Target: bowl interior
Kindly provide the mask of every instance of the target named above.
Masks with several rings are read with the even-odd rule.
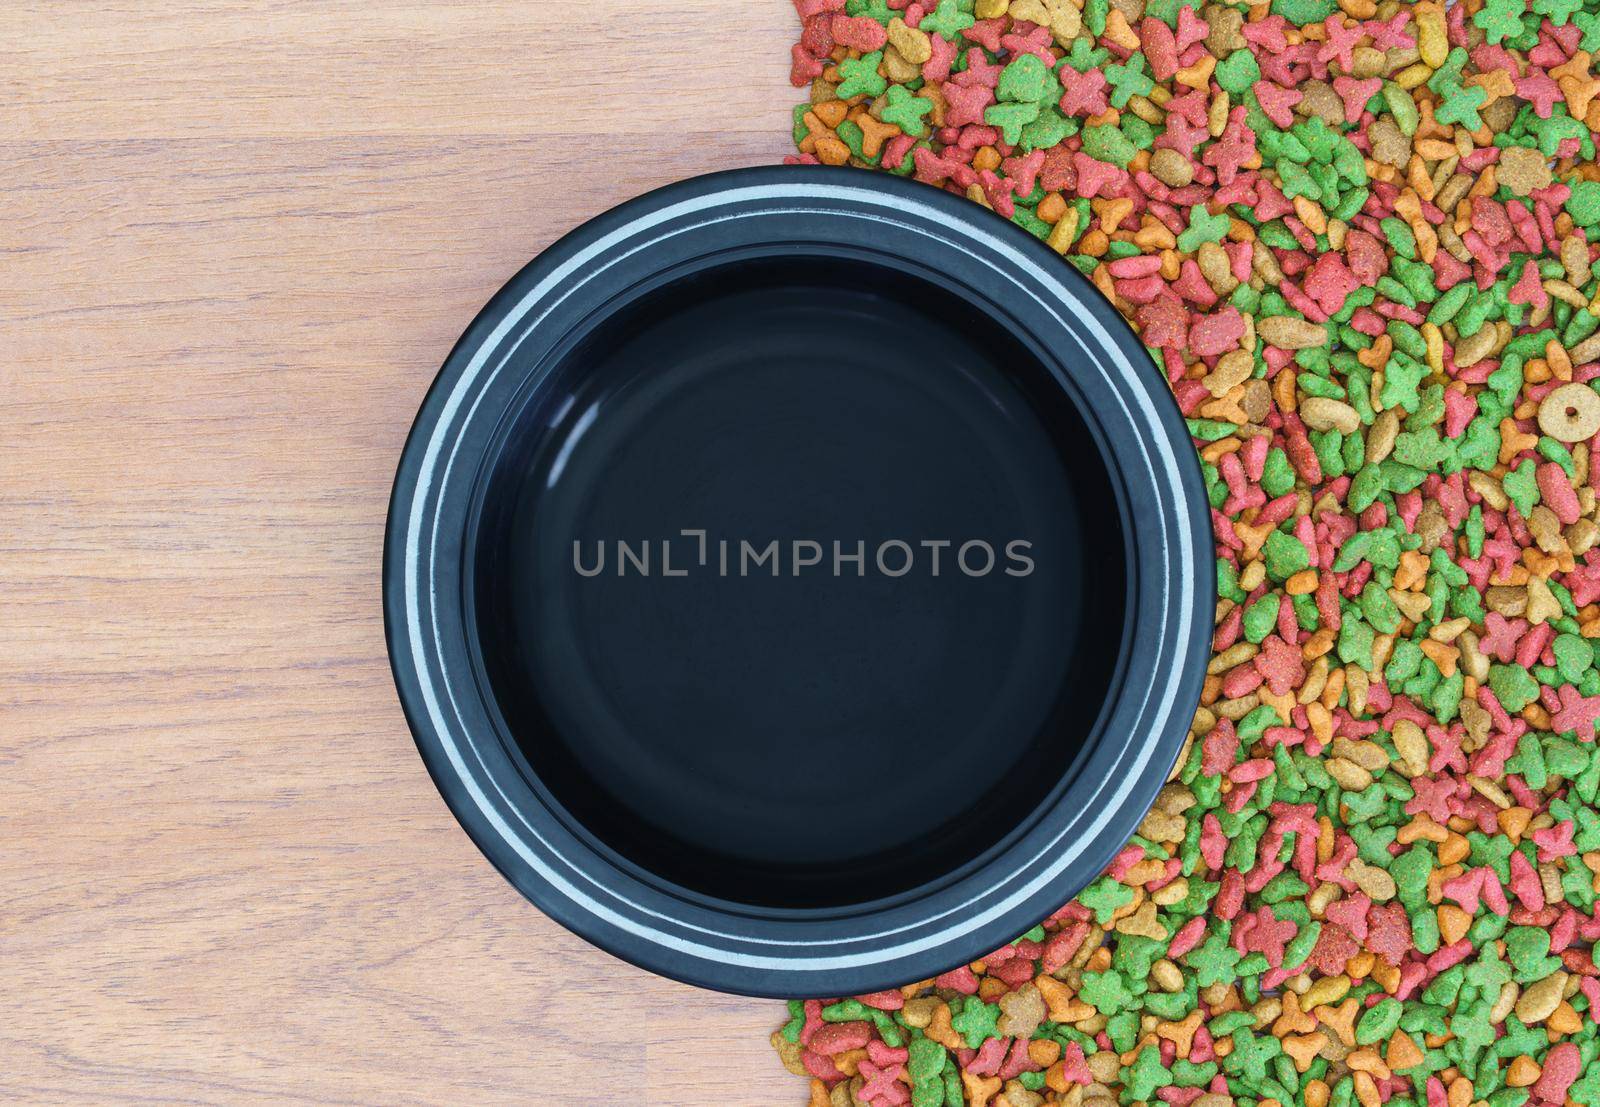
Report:
[[[1051,371],[990,307],[928,275],[858,257],[812,257],[785,250],[781,256],[744,255],[677,274],[609,304],[545,366],[519,366],[534,382],[502,425],[483,473],[466,574],[480,675],[532,783],[575,830],[653,878],[706,897],[763,908],[820,909],[873,901],[945,880],[1020,831],[1070,775],[1108,695],[1126,635],[1126,556],[1120,510],[1105,460],[1081,413]]]

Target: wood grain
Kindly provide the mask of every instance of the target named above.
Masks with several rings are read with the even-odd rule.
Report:
[[[0,1100],[48,1102],[775,1104],[802,1098],[764,1043],[778,1009],[669,984],[607,957],[545,920],[491,869],[452,820],[417,758],[387,674],[378,590],[379,552],[392,467],[416,406],[456,335],[501,282],[560,233],[631,194],[701,170],[774,162],[785,150],[792,8],[779,0],[590,0],[133,3],[11,0],[0,12],[0,796]]]

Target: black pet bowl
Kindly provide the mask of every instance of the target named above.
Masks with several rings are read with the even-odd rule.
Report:
[[[973,204],[917,183],[841,170],[772,168],[699,177],[627,203],[568,235],[513,278],[464,334],[422,406],[400,464],[388,521],[384,590],[390,653],[400,696],[424,759],[452,811],[490,860],[545,913],[596,944],[653,971],[712,988],[763,995],[847,995],[925,978],[982,955],[1028,929],[1091,881],[1135,829],[1175,760],[1200,691],[1215,599],[1204,482],[1178,410],[1144,349],[1088,282],[1036,240]]]

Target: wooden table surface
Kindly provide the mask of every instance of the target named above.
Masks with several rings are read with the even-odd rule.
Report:
[[[0,930],[0,1101],[786,1104],[804,1097],[765,1045],[779,1006],[704,993],[655,978],[592,949],[546,920],[495,873],[454,823],[416,755],[388,675],[379,607],[379,556],[391,471],[416,406],[455,338],[496,287],[560,233],[627,196],[701,170],[774,162],[785,152],[794,10],[783,0],[162,0],[12,0],[0,5]]]

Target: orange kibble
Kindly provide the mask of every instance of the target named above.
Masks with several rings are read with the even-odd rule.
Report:
[[[990,1101],[1001,1089],[1003,1082],[998,1076],[982,1077],[973,1075],[970,1071],[962,1070],[960,1076],[968,1104],[972,1107],[989,1107]]]
[[[1307,595],[1315,592],[1318,582],[1316,570],[1307,569],[1296,573],[1289,577],[1285,584],[1285,591],[1290,595]]]
[[[1531,820],[1532,813],[1529,809],[1519,806],[1513,806],[1497,812],[1496,817],[1497,822],[1503,832],[1514,842],[1519,843]]]
[[[1285,367],[1273,378],[1272,389],[1274,400],[1280,410],[1288,412],[1297,410],[1296,377],[1292,369]]]
[[[1470,854],[1470,845],[1464,836],[1458,833],[1452,833],[1439,846],[1438,859],[1441,866],[1447,866],[1463,860]]]
[[[1390,1069],[1374,1047],[1364,1047],[1350,1052],[1345,1059],[1346,1065],[1353,1071],[1367,1073],[1384,1078],[1390,1076]]]
[[[1370,976],[1389,994],[1396,994],[1399,990],[1401,981],[1399,968],[1381,960],[1376,960],[1370,972]]]
[[[844,100],[834,100],[813,106],[812,110],[828,129],[837,128],[847,117],[849,113],[849,106]]]
[[[952,1050],[964,1047],[965,1041],[952,1027],[950,1008],[943,1001],[935,1008],[929,1024],[924,1031],[927,1037]]]
[[[1337,1006],[1322,1005],[1316,1008],[1314,1012],[1321,1023],[1335,1032],[1341,1043],[1348,1047],[1355,1046],[1354,1024],[1361,1009],[1358,1001],[1353,998],[1348,998]]]
[[[1320,1032],[1314,1031],[1305,1033],[1288,1035],[1282,1038],[1282,1049],[1294,1061],[1297,1071],[1305,1073],[1328,1040]]]
[[[1176,239],[1171,230],[1159,221],[1146,215],[1143,219],[1141,227],[1132,237],[1132,242],[1146,252],[1176,247]]]
[[[1302,656],[1309,661],[1325,655],[1331,650],[1336,640],[1336,633],[1323,626],[1309,638],[1302,648]]]
[[[1370,347],[1355,354],[1358,362],[1369,369],[1375,370],[1386,365],[1393,350],[1393,340],[1386,332],[1377,338]]]
[[[1533,1058],[1526,1054],[1521,1054],[1513,1058],[1506,1071],[1507,1084],[1512,1087],[1528,1087],[1535,1083],[1541,1075],[1541,1068]]]
[[[1011,988],[1003,981],[996,977],[983,976],[979,982],[979,997],[986,1001],[992,1002],[1008,992]]]
[[[1473,917],[1456,904],[1444,903],[1439,905],[1436,912],[1441,938],[1447,944],[1453,944],[1463,939],[1469,930]]]
[[[1424,1059],[1424,1055],[1411,1038],[1402,1030],[1396,1029],[1389,1040],[1385,1053],[1385,1058],[1390,1070],[1403,1071],[1421,1063]]]
[[[832,1058],[835,1067],[848,1076],[857,1076],[860,1062],[866,1059],[868,1055],[866,1048],[859,1048],[835,1054]]]
[[[1557,1005],[1556,1009],[1545,1021],[1546,1028],[1556,1034],[1565,1036],[1579,1033],[1585,1024],[1569,1001],[1563,1000]]]

